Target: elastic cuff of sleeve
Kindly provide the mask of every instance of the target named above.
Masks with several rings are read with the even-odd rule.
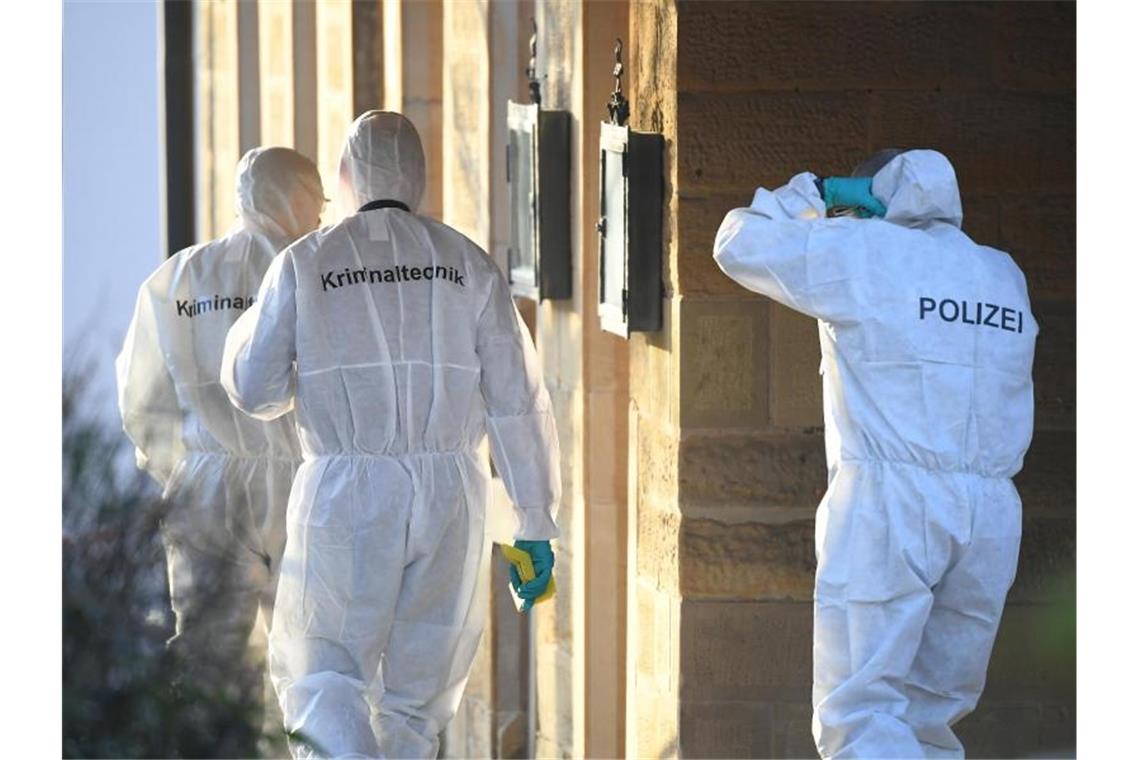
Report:
[[[810,172],[803,172],[792,178],[787,186],[777,191],[780,202],[789,217],[795,219],[808,219],[826,216],[827,205],[820,190],[823,180]]]
[[[514,537],[517,540],[552,540],[560,537],[560,532],[551,514],[552,510],[548,508],[535,508],[529,509],[520,508],[516,509],[519,525]]]

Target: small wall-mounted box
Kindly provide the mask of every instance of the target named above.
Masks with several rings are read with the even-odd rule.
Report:
[[[660,330],[662,325],[662,224],[664,139],[662,135],[636,132],[627,127],[604,122],[601,126],[600,145],[600,218],[597,226],[599,233],[599,312],[602,329],[628,338],[630,332]]]
[[[567,111],[543,110],[536,104],[524,104],[508,101],[507,175],[510,209],[510,244],[508,250],[508,276],[513,294],[538,301],[548,299],[565,299],[571,296],[570,197],[570,115]]]

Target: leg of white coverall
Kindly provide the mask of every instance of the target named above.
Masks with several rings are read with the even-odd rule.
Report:
[[[289,755],[285,734],[284,719],[273,686],[268,664],[267,652],[261,663],[263,675],[264,713],[262,724],[262,734],[258,747],[260,756],[266,758],[283,758]],[[273,583],[267,585],[262,594],[260,608],[260,617],[267,636],[271,626],[276,588],[276,577]]]
[[[380,744],[382,756],[389,759],[436,758],[440,734],[457,710],[479,642],[484,622],[483,608],[473,603],[479,579],[484,540],[483,505],[465,500],[447,527],[437,547],[428,555],[419,557],[405,570],[403,586],[383,665],[383,692],[380,705]]]
[[[1020,540],[1020,505],[1005,498],[980,504],[974,516],[973,534],[954,564],[935,588],[934,605],[913,667],[907,678],[908,710],[905,718],[914,728],[927,757],[964,757],[964,749],[951,727],[974,709],[984,687],[989,660],[1008,590],[1015,574]]]
[[[906,719],[907,701],[903,681],[915,654],[931,605],[930,593],[916,592],[884,602],[869,602],[816,600],[815,610],[813,702],[815,706],[813,730],[822,757],[847,758],[916,758],[924,755]]]
[[[178,662],[180,693],[194,709],[207,711],[215,718],[222,718],[221,704],[235,705],[227,721],[217,726],[225,728],[226,737],[218,737],[219,743],[231,748],[248,747],[240,752],[254,752],[263,710],[262,669],[250,650],[249,641],[258,612],[258,590],[261,568],[232,556],[224,556],[203,550],[194,544],[167,537],[165,542],[169,566],[171,605],[176,616],[176,632],[167,645]]]
[[[176,618],[176,633],[167,644],[178,660],[184,691],[188,698],[219,704],[221,698],[248,709],[247,719],[259,721],[262,705],[261,672],[249,651],[249,638],[256,621],[259,589],[264,582],[265,566],[241,551],[223,552],[216,545],[206,550],[198,537],[181,538],[176,531],[166,529],[164,538],[167,552],[171,602]]]
[[[817,552],[819,560],[816,579],[813,639],[813,735],[822,758],[921,758],[922,749],[905,719],[907,699],[904,689],[934,598],[922,574],[924,520],[910,518],[924,502],[920,488],[894,476],[890,468],[872,463],[839,469],[817,514]]]
[[[264,514],[255,511],[254,516],[258,523],[262,550],[269,572],[266,582],[261,591],[259,602],[261,623],[265,636],[263,643],[266,648],[273,618],[273,611],[285,540],[285,514],[297,463],[285,460],[270,460],[265,463],[266,477],[265,493],[260,497]],[[259,755],[268,758],[283,758],[289,755],[285,734],[284,720],[273,685],[268,665],[267,650],[262,664],[264,688],[264,713],[261,738],[259,742]]]
[[[258,726],[264,724],[266,708],[272,709],[276,699],[264,700],[264,656],[250,647],[259,607],[274,585],[272,561],[261,533],[268,503],[274,500],[286,501],[292,473],[290,464],[280,474],[260,460],[234,458],[219,454],[196,452],[186,459],[168,496],[169,511],[163,523],[163,538],[167,553],[171,601],[176,617],[176,633],[168,645],[180,661],[185,697],[220,710],[228,710],[226,724],[248,728],[254,742]],[[283,502],[276,517],[283,522]]]
[[[391,459],[337,458],[333,461],[305,462],[298,473],[291,498],[287,538],[278,585],[270,643],[270,665],[294,757],[377,757],[378,747],[369,721],[370,711],[366,691],[373,681],[396,606],[404,563],[408,507],[412,498],[405,472]]]

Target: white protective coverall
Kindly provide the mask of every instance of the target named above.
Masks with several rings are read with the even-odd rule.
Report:
[[[1038,327],[1031,313],[1024,276],[1008,254],[975,243],[960,230],[962,212],[954,170],[944,155],[927,149],[901,153],[874,176],[872,193],[888,207],[884,219],[828,218],[811,173],[800,174],[778,190],[757,189],[751,207],[730,211],[717,233],[714,256],[725,273],[742,285],[819,320],[829,486],[817,512],[814,641],[813,732],[822,757],[886,757],[963,756],[963,749],[950,727],[977,705],[1007,591],[1015,576],[1021,532],[1021,502],[1012,482],[1031,439],[1034,407],[1031,368]]]
[[[126,433],[135,444],[138,463],[162,485],[168,510],[162,525],[176,633],[168,644],[181,656],[189,676],[210,690],[236,687],[239,672],[254,680],[241,686],[260,691],[261,675],[242,666],[259,609],[268,625],[284,538],[284,519],[290,485],[301,455],[292,415],[269,423],[251,419],[232,407],[218,379],[226,333],[240,314],[253,303],[258,286],[276,252],[317,226],[324,198],[318,172],[312,162],[290,149],[274,148],[249,151],[238,165],[236,184],[239,222],[225,237],[183,250],[165,261],[141,286],[134,315],[116,364],[120,409]]]
[[[486,434],[519,519],[518,538],[547,540],[558,535],[553,512],[560,495],[559,457],[554,418],[529,333],[516,312],[504,275],[479,247],[443,223],[414,214],[424,188],[424,156],[416,129],[400,114],[373,111],[361,115],[351,127],[341,160],[341,182],[356,208],[373,201],[399,201],[412,211],[387,207],[356,213],[297,242],[275,260],[262,285],[258,301],[234,326],[227,340],[222,380],[235,405],[265,420],[295,408],[304,456],[289,502],[287,542],[270,643],[271,670],[288,729],[309,741],[293,743],[295,756],[436,757],[439,733],[455,713],[482,630],[482,610],[473,603],[483,546],[490,468],[477,449]]]

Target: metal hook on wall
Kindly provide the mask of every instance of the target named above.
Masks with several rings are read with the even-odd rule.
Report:
[[[615,82],[615,87],[607,104],[607,108],[611,123],[620,126],[624,126],[629,117],[630,109],[629,102],[623,94],[621,79],[625,69],[622,60],[623,43],[620,38],[617,38],[614,50],[615,64],[613,71]]]
[[[530,56],[528,65],[526,72],[528,82],[530,101],[535,104],[541,105],[541,97],[540,82],[537,78],[536,74],[537,66],[537,41],[538,37],[536,20],[532,17],[532,35],[529,42],[530,48]]]

